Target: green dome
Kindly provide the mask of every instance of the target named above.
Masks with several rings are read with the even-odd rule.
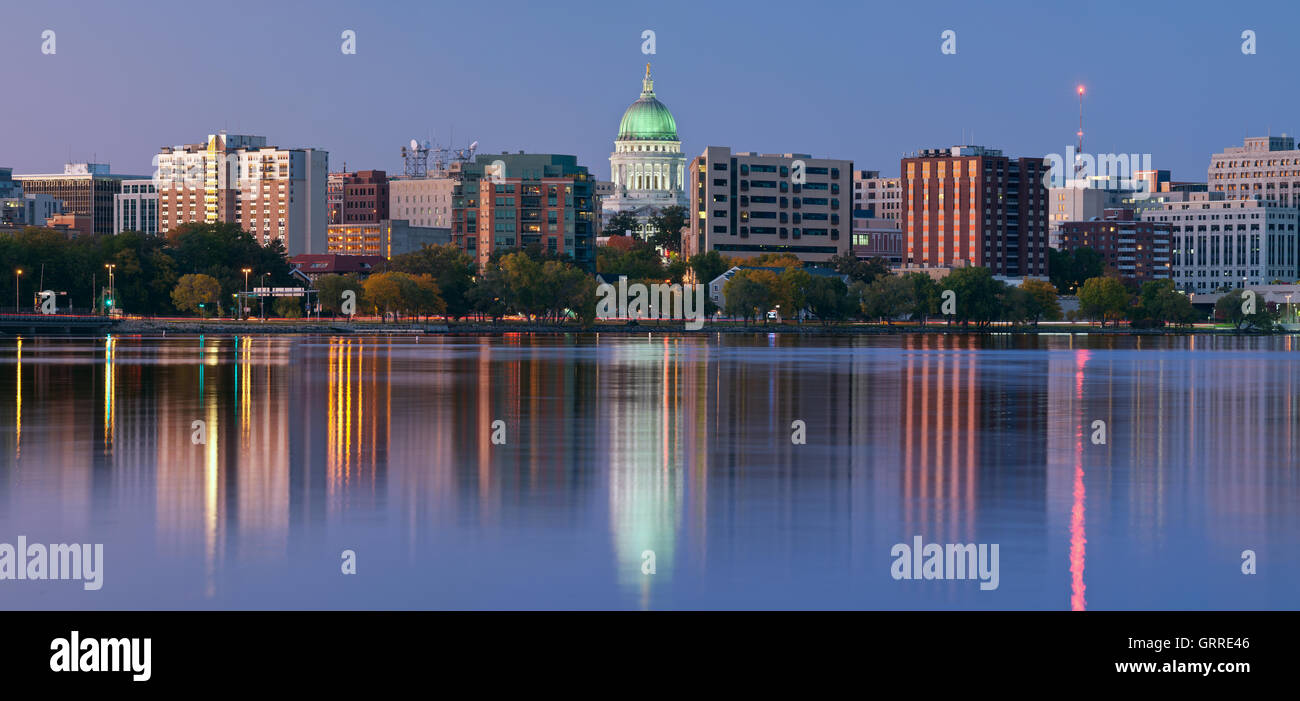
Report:
[[[666,106],[655,97],[648,64],[643,85],[643,91],[640,98],[630,105],[625,112],[619,126],[618,140],[679,141],[674,118]]]

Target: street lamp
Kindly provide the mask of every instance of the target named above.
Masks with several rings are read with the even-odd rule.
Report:
[[[15,282],[15,313],[19,313],[19,301],[20,297],[19,288],[19,283],[24,270],[20,269],[16,269]]]
[[[105,264],[105,266],[109,272],[109,296],[108,305],[112,307],[116,308],[114,284],[114,270],[117,264]]]
[[[259,302],[261,318],[265,322],[264,295],[259,295]],[[261,274],[261,283],[262,287],[266,286],[265,280],[270,274],[269,272]]]
[[[242,271],[245,276],[245,294],[243,299],[239,303],[239,314],[240,318],[246,318],[244,315],[245,306],[247,301],[247,295],[249,291],[249,275],[251,272],[251,268],[243,268]]]

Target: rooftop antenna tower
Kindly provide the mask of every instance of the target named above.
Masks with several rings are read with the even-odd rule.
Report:
[[[464,163],[473,160],[476,151],[478,146],[478,141],[476,140],[470,144],[467,148],[453,150],[454,158],[455,161]]]
[[[401,152],[404,162],[404,175],[408,177],[426,177],[428,170],[428,161],[430,150],[430,146],[427,140],[422,144],[416,139],[412,139],[407,146],[402,147]]]
[[[1083,138],[1084,134],[1083,125],[1083,100],[1085,92],[1085,87],[1081,84],[1077,86],[1077,93],[1079,105],[1079,124],[1077,134],[1077,144],[1075,168],[1075,178],[1082,177],[1084,168],[1083,153]]]

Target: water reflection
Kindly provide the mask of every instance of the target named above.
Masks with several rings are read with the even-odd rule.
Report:
[[[1070,608],[1295,608],[1298,481],[1293,459],[1300,397],[1292,338],[902,335],[889,337],[522,335],[498,337],[200,337],[0,340],[0,396],[13,398],[0,434],[0,540],[25,532],[107,543],[134,568],[176,570],[163,586],[140,574],[137,588],[105,587],[107,602],[121,606],[559,607]],[[983,593],[970,581],[896,582],[888,577],[889,547],[919,534],[928,543],[1001,543],[1001,588]],[[339,582],[338,550],[364,543],[370,577],[361,587]],[[4,589],[12,605],[95,605],[36,587]],[[1275,564],[1253,588],[1235,568],[1244,548]],[[1093,442],[1096,420],[1106,425],[1106,442]],[[803,422],[807,443],[792,440],[795,422]],[[643,573],[646,552],[654,553],[655,573]],[[500,420],[506,442],[491,439]]]

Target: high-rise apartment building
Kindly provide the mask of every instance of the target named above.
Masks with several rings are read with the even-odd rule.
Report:
[[[1208,169],[1208,191],[1222,193],[1226,199],[1254,199],[1281,206],[1300,207],[1300,150],[1296,150],[1294,138],[1284,135],[1277,137],[1247,137],[1242,147],[1227,147],[1223,152],[1214,154]]]
[[[1060,249],[1069,251],[1087,247],[1097,252],[1107,266],[1116,269],[1121,276],[1141,281],[1171,278],[1172,224],[1138,219],[1133,209],[1111,208],[1104,211],[1101,217],[1086,221],[1062,222],[1060,226]]]
[[[937,268],[971,265],[989,268],[994,274],[1011,276],[1046,275],[1048,242],[1047,193],[1043,178],[1051,166],[1044,158],[1009,158],[997,150],[968,145],[922,151],[901,161],[903,199],[900,226],[907,241],[907,266]]]
[[[1300,268],[1300,254],[1297,250],[1297,234],[1298,213],[1296,207],[1275,205],[1262,200],[1218,199],[1219,192],[1193,193],[1191,201],[1167,202],[1160,209],[1148,209],[1140,214],[1142,220],[1170,225],[1172,229],[1172,278],[1177,288],[1194,292],[1212,292],[1223,287],[1241,288],[1262,285],[1279,279],[1285,282],[1296,282]]]
[[[849,160],[815,159],[806,154],[762,154],[746,152],[733,153],[730,148],[711,146],[689,164],[691,201],[688,232],[683,239],[683,251],[687,256],[713,250],[730,257],[752,257],[766,253],[790,253],[805,262],[820,262],[849,251],[852,225],[853,162]]]
[[[494,250],[501,248],[521,248],[535,244],[550,252],[570,255],[583,268],[594,269],[599,203],[594,193],[595,180],[585,166],[578,166],[576,156],[520,153],[478,154],[474,162],[454,163],[449,173],[458,181],[454,187],[452,209],[452,237],[455,244],[473,256],[480,266],[486,263]]]
[[[159,232],[165,233],[184,223],[235,223],[264,245],[280,240],[290,256],[305,253],[325,253],[327,249],[327,217],[326,190],[328,175],[328,152],[315,148],[289,149],[268,146],[266,137],[220,133],[209,135],[205,143],[165,147],[158,156]]]
[[[114,197],[114,222],[113,233],[119,233],[123,231],[136,231],[148,234],[158,234],[158,196],[155,182],[151,179],[142,179],[122,181],[122,191]]]
[[[111,234],[113,230],[114,196],[120,192],[123,180],[148,178],[144,176],[112,174],[107,164],[87,163],[71,163],[66,165],[62,174],[27,174],[12,176],[21,183],[24,194],[46,194],[62,202],[63,214],[86,217],[91,221],[91,229],[94,234]]]
[[[882,178],[879,171],[869,170],[858,170],[854,172],[853,210],[858,211],[873,210],[875,218],[899,221],[902,198],[901,193],[901,179],[897,177]]]

